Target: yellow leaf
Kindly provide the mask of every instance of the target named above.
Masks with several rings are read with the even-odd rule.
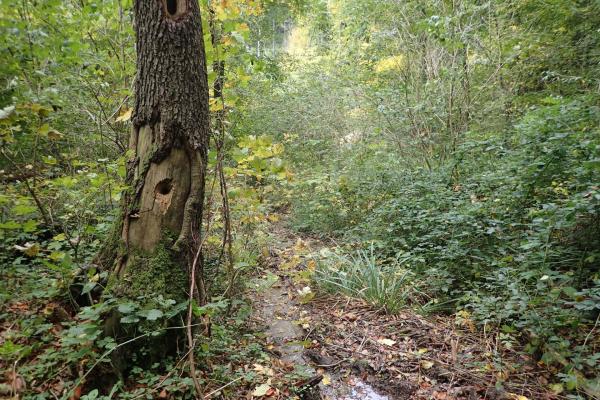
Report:
[[[213,101],[215,102],[211,102],[210,107],[210,111],[213,112],[219,111],[223,110],[223,105],[222,103],[218,101]]]
[[[131,119],[132,113],[133,110],[129,108],[123,108],[120,113],[119,117],[116,118],[116,122],[125,122]]]
[[[52,129],[48,131],[47,135],[49,139],[53,140],[57,140],[63,137],[63,136],[64,135],[56,130]]]
[[[35,243],[27,243],[23,246],[16,245],[13,247],[17,250],[21,251],[25,254],[30,257],[34,257],[39,253],[40,249],[40,248],[39,244]]]
[[[400,70],[404,67],[405,61],[405,57],[402,55],[398,55],[394,56],[391,56],[383,59],[377,62],[375,66],[375,72],[380,73],[389,72],[395,70]]]
[[[424,360],[423,359],[420,363],[421,368],[422,368],[426,370],[431,369],[433,367],[434,363],[430,361]]]
[[[509,393],[510,398],[514,400],[529,400],[526,396],[514,394],[513,393]]]
[[[331,383],[331,378],[329,374],[325,374],[323,375],[322,384],[325,385],[330,385]]]

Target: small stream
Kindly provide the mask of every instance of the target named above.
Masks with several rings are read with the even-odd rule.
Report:
[[[381,395],[376,392],[375,389],[368,384],[362,381],[354,379],[352,387],[339,380],[332,385],[339,385],[335,387],[320,385],[321,394],[324,399],[331,400],[390,400],[388,396]],[[336,380],[334,375],[331,380]]]
[[[304,355],[304,348],[300,343],[306,334],[303,329],[293,322],[299,319],[299,310],[295,298],[289,295],[293,290],[288,292],[286,283],[279,279],[279,281],[266,290],[261,291],[261,299],[255,303],[257,313],[267,326],[265,333],[268,342],[272,343],[280,355],[282,360],[298,366],[304,366],[310,374],[317,374]],[[381,395],[369,384],[355,377],[351,376],[346,380],[332,372],[327,372],[332,381],[327,385],[319,384],[320,396],[322,400],[391,400],[388,396]]]

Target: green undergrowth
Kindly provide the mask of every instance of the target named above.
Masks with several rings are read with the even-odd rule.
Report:
[[[384,263],[377,259],[372,246],[369,250],[359,250],[349,254],[339,253],[328,251],[323,251],[313,277],[321,289],[331,293],[342,293],[351,297],[359,298],[389,313],[396,313],[402,309],[416,304],[419,293],[413,275],[410,271],[389,263]]]
[[[503,135],[470,132],[470,138],[457,148],[454,159],[433,170],[416,167],[408,168],[382,144],[357,145],[323,170],[306,171],[292,197],[294,226],[299,230],[335,236],[342,244],[365,250],[343,250],[323,260],[314,277],[323,288],[362,298],[389,311],[398,311],[418,286],[424,311],[462,312],[486,330],[499,329],[509,346],[517,346],[554,372],[564,388],[582,390],[596,385],[600,366],[600,344],[594,331],[600,312],[600,139],[600,111],[593,97],[570,99],[551,97],[532,107]]]

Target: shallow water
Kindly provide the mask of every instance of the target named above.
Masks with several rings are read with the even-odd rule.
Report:
[[[325,400],[389,400],[389,397],[378,394],[372,386],[362,381],[355,379],[352,381],[352,385],[346,383],[333,377],[332,376],[333,386],[328,386],[320,385],[321,393]]]
[[[297,342],[304,339],[305,331],[293,321],[299,319],[297,304],[288,294],[288,289],[283,281],[279,279],[267,290],[263,290],[259,301],[255,303],[259,315],[267,325],[265,333],[267,338],[281,354],[281,359],[292,364],[305,367],[309,375],[316,373],[314,369],[304,357],[304,347]],[[330,373],[331,383],[327,385],[321,384],[319,386],[321,397],[325,400],[389,400],[389,396],[379,395],[371,385],[355,377],[344,379],[334,373]]]

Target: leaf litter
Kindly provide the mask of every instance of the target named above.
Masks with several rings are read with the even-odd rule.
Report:
[[[271,224],[276,245],[264,252],[263,273],[272,279],[275,274],[279,279],[268,289],[254,292],[255,323],[264,327],[273,370],[290,372],[300,370],[318,383],[309,394],[285,389],[286,385],[296,388],[306,382],[286,382],[279,374],[278,392],[256,397],[274,399],[375,400],[408,399],[464,400],[479,399],[558,399],[562,397],[547,390],[546,371],[527,357],[500,346],[494,336],[486,336],[476,330],[465,314],[458,317],[450,316],[425,317],[407,309],[395,315],[389,315],[361,300],[349,298],[340,294],[332,295],[321,293],[309,286],[310,269],[314,270],[315,262],[312,256],[326,245],[317,238],[299,237],[288,230],[281,222]]]

